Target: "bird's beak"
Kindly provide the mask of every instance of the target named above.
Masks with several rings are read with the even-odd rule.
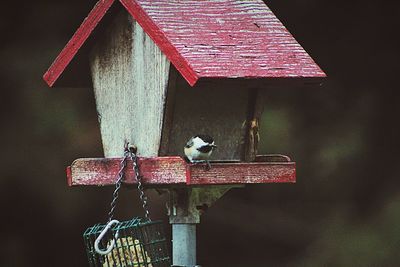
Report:
[[[214,148],[217,148],[217,145],[210,145]]]

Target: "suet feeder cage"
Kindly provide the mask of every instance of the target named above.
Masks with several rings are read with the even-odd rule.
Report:
[[[209,206],[231,188],[251,184],[276,183],[294,183],[296,179],[295,163],[287,156],[258,154],[260,120],[269,88],[296,86],[300,84],[319,84],[325,74],[275,16],[262,0],[100,0],[95,6],[45,74],[44,78],[48,86],[93,86],[105,158],[77,159],[67,169],[67,179],[70,186],[114,184],[124,143],[128,142],[138,147],[139,165],[145,186],[163,188],[170,191],[169,214],[173,229],[173,260],[176,265],[195,266],[195,254],[192,243],[185,243],[195,238],[195,224],[200,222],[201,207]],[[219,148],[214,152],[211,170],[205,170],[204,166],[189,164],[181,158],[184,146],[189,137],[203,133],[212,135]],[[130,184],[135,183],[135,173],[127,171],[124,182]],[[86,73],[82,81],[78,79],[77,73]]]
[[[111,228],[111,231],[108,232],[108,238],[102,239],[101,246],[105,248],[109,246],[117,231],[119,236],[115,240],[115,247],[109,253],[102,255],[95,251],[95,240],[107,225],[99,224],[87,229],[83,235],[86,247],[90,267],[112,267],[116,266],[123,267],[167,267],[171,266],[171,260],[169,256],[169,249],[161,221],[145,221],[139,217],[131,220],[122,222]]]

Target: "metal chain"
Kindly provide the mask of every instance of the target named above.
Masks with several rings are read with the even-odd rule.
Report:
[[[143,186],[142,181],[142,177],[140,176],[139,169],[136,152],[136,148],[134,147],[132,148],[130,148],[130,157],[132,160],[133,164],[133,168],[137,181],[137,187],[139,191],[140,195],[140,198],[142,202],[142,206],[145,214],[145,218],[149,221],[151,221],[150,214],[149,216],[149,211],[147,205],[147,196],[145,195]]]
[[[127,160],[130,154],[130,152],[127,147],[126,147],[124,151],[124,157],[122,161],[120,163],[120,169],[118,173],[118,178],[115,185],[115,189],[113,193],[113,198],[111,204],[110,203],[111,208],[108,214],[109,215],[109,219],[108,222],[109,222],[113,219],[116,206],[116,202],[118,198],[119,194],[119,191],[121,187],[122,182],[124,175],[124,170],[127,164]]]
[[[120,164],[120,169],[118,173],[118,178],[115,185],[115,189],[113,193],[113,197],[112,201],[110,205],[109,218],[108,222],[112,221],[113,218],[117,200],[119,195],[119,191],[121,187],[127,163],[128,158],[132,159],[133,170],[137,179],[138,189],[140,194],[140,198],[142,202],[142,206],[144,210],[145,214],[145,218],[149,221],[151,221],[147,204],[147,197],[144,192],[142,181],[142,177],[140,175],[136,152],[136,147],[128,147],[129,144],[126,144],[124,151],[124,157]]]

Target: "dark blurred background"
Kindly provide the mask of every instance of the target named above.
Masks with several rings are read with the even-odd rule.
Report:
[[[297,183],[249,186],[231,191],[203,216],[198,229],[198,262],[206,267],[231,266],[399,266],[400,232],[400,181],[398,171],[399,124],[398,69],[399,52],[398,33],[399,1],[266,0],[269,6],[306,50],[329,76],[322,87],[280,90],[271,90],[267,111],[263,119],[268,125],[262,129],[261,152],[287,154],[297,162]],[[113,188],[67,188],[64,168],[78,157],[102,157],[102,151],[93,93],[90,88],[48,89],[42,79],[42,75],[93,6],[94,0],[5,1],[1,6],[0,93],[1,144],[0,191],[1,219],[0,266],[88,266],[81,236],[86,227],[105,220]],[[119,206],[119,217],[128,217],[140,213],[136,190],[123,189]],[[167,220],[162,204],[162,199],[152,193],[153,216]]]

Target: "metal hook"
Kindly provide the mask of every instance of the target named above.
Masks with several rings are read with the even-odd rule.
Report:
[[[97,238],[96,238],[94,246],[97,253],[101,255],[105,255],[111,252],[115,245],[115,241],[118,237],[119,231],[117,230],[114,236],[114,238],[111,242],[110,246],[108,246],[106,250],[102,250],[99,248],[99,244],[101,240],[107,232],[114,224],[118,224],[120,222],[117,220],[111,220],[106,226]]]

